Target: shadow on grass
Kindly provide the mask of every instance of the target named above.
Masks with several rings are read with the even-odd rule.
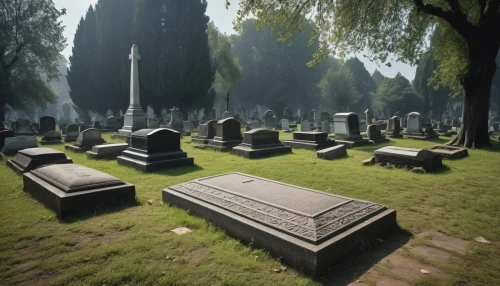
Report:
[[[152,174],[156,174],[172,176],[179,176],[184,175],[188,173],[199,171],[203,170],[203,168],[196,164],[195,164],[191,166],[189,166],[179,167],[171,169],[160,170],[158,171],[152,172]]]
[[[378,263],[404,245],[410,240],[413,235],[408,231],[397,226],[392,229],[384,232],[377,237],[363,242],[355,249],[347,254],[332,265],[328,274],[318,279],[323,285],[330,285],[334,286],[347,285],[354,281]]]
[[[142,204],[136,198],[134,201],[128,202],[117,202],[113,204],[99,205],[91,210],[84,212],[77,213],[68,215],[63,218],[59,218],[60,222],[65,224],[69,224],[84,220],[90,219],[95,217],[122,211],[128,208],[139,206]]]

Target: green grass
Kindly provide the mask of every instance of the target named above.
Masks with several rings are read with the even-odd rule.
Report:
[[[360,165],[362,160],[370,158],[377,147],[370,146],[348,150],[348,157],[332,161],[316,159],[315,152],[294,149],[293,154],[254,160],[249,160],[226,153],[194,148],[187,137],[183,139],[182,149],[195,159],[195,166],[147,174],[117,164],[116,160],[87,160],[86,155],[65,151],[74,162],[108,173],[136,186],[137,204],[98,209],[93,212],[61,221],[50,211],[22,191],[22,178],[9,169],[4,163],[0,164],[0,285],[27,282],[60,285],[129,285],[142,284],[185,285],[319,285],[325,280],[314,280],[289,268],[284,272],[276,273],[272,270],[282,265],[278,258],[272,257],[264,251],[241,243],[204,220],[189,214],[184,210],[164,205],[161,200],[161,190],[169,186],[202,177],[236,171],[340,195],[376,202],[397,210],[397,219],[400,227],[414,234],[434,230],[467,240],[480,235],[493,242],[500,242],[500,144],[486,150],[469,150],[470,157],[444,161],[446,168],[435,174],[419,174],[403,169]],[[450,282],[431,279],[419,281],[420,285],[452,284],[457,283],[492,285],[500,285],[500,246],[473,243],[469,248],[468,254],[460,257],[459,263],[450,266],[453,278]],[[445,140],[430,142],[394,138],[390,145],[419,148],[445,142]],[[181,225],[193,229],[193,233],[179,236],[169,231]],[[121,142],[110,138],[108,133],[103,135],[108,142]],[[47,145],[64,151],[64,145]],[[281,134],[281,139],[291,138],[291,134]]]

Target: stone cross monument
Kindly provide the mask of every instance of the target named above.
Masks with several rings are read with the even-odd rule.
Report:
[[[129,58],[131,61],[131,67],[130,90],[130,104],[124,116],[124,124],[123,128],[119,130],[117,135],[120,137],[127,137],[133,132],[138,130],[147,128],[146,116],[140,104],[139,89],[138,59],[140,61],[140,57],[138,53],[138,48],[136,44],[133,44]]]

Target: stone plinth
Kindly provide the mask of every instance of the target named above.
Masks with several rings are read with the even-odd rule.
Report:
[[[279,132],[261,128],[255,129],[245,132],[243,138],[243,143],[233,148],[233,153],[237,155],[245,157],[251,159],[269,156],[271,155],[292,153],[291,147],[282,145],[279,139]]]
[[[192,142],[199,144],[208,144],[210,140],[212,140],[216,134],[217,130],[217,120],[211,120],[207,122],[199,125],[199,131],[198,135],[192,137]]]
[[[5,143],[3,149],[3,153],[6,155],[13,155],[17,153],[19,151],[25,149],[38,147],[38,144],[35,136],[18,136],[14,137],[10,137],[5,139]]]
[[[216,135],[213,139],[209,141],[207,147],[214,150],[223,151],[229,151],[235,146],[241,144],[243,139],[241,133],[241,129],[240,122],[232,118],[227,118],[217,122],[216,131]]]
[[[116,143],[118,144],[113,144],[97,145],[92,147],[92,150],[86,152],[89,159],[115,159],[122,154],[122,152],[126,150],[129,147],[127,143]]]
[[[322,159],[331,160],[347,156],[347,151],[345,145],[340,144],[335,146],[324,149],[317,151],[317,157]]]
[[[9,130],[4,130],[0,131],[0,149],[2,149],[4,147],[6,138],[15,137],[15,135],[13,131]]]
[[[430,151],[436,155],[440,156],[444,159],[455,159],[459,158],[466,157],[468,156],[468,152],[467,149],[459,147],[447,146],[441,145],[439,146],[435,146],[428,149]]]
[[[344,145],[349,148],[363,146],[369,143],[367,139],[363,139],[360,133],[359,124],[359,119],[356,113],[350,112],[348,113],[338,113],[334,115],[335,135],[336,142]]]
[[[44,136],[41,141],[41,143],[42,145],[47,144],[53,144],[62,143],[62,140],[61,135],[58,131],[52,130],[47,132],[46,132]]]
[[[328,133],[322,132],[293,132],[293,140],[289,140],[283,141],[283,145],[288,146],[295,148],[299,148],[311,150],[315,150],[315,151],[331,147],[335,145],[335,141],[328,139]]]
[[[20,150],[13,159],[7,161],[7,165],[17,173],[22,174],[28,172],[37,168],[44,165],[59,164],[65,164],[72,163],[72,159],[66,157],[65,153],[49,148],[27,148],[29,149]]]
[[[135,200],[135,187],[107,174],[87,167],[75,164],[66,164],[62,165],[52,165],[38,168],[23,175],[24,187],[24,191],[30,194],[36,199],[50,209],[54,210],[59,217],[63,218],[69,214],[83,212],[93,211],[96,207],[100,207],[103,205],[126,202]]]
[[[223,229],[230,235],[247,243],[252,243],[252,247],[263,248],[297,270],[313,276],[320,275],[326,271],[331,264],[354,248],[362,241],[373,237],[396,224],[396,212],[379,204],[347,198],[266,179],[238,173],[231,173],[222,175],[199,179],[164,189],[162,195],[165,203],[189,210],[190,213],[203,217],[213,224]]]
[[[65,145],[65,149],[67,150],[71,150],[75,152],[84,152],[90,150],[93,146],[98,145],[100,145],[106,143],[101,137],[101,132],[97,129],[93,128],[89,128],[80,133],[74,145]]]
[[[159,170],[194,165],[194,159],[188,156],[180,147],[180,132],[171,129],[161,128],[159,129],[145,129],[137,131],[131,134],[131,144],[129,148],[121,153],[123,154],[117,157],[117,161],[121,165],[129,166],[144,172],[150,172]]]
[[[442,165],[442,161],[441,156],[435,154],[428,150],[408,148],[404,148],[391,146],[388,146],[375,150],[375,158],[377,162],[392,164],[397,166],[422,167],[427,171],[431,171],[441,167]]]

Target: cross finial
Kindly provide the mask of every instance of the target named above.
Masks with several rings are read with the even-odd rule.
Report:
[[[134,43],[131,49],[131,54],[129,55],[129,59],[132,60],[140,60],[140,55],[138,53],[138,46],[135,44]]]

